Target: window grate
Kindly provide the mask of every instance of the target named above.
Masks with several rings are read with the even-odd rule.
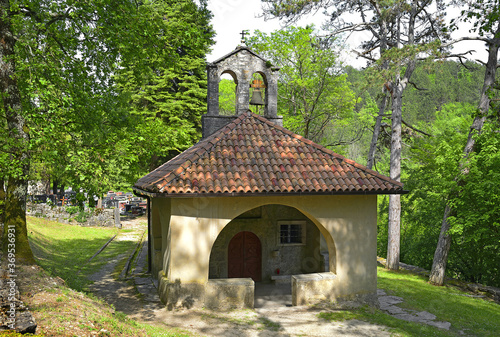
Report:
[[[302,243],[302,225],[298,224],[281,224],[280,227],[280,243],[283,244]]]

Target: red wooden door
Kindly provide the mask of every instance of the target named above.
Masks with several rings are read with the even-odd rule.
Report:
[[[261,244],[259,238],[251,232],[244,231],[235,235],[230,241],[228,249],[228,278],[251,278],[256,282],[261,281]]]

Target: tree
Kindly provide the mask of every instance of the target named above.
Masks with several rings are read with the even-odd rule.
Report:
[[[477,20],[475,26],[479,33],[480,37],[488,46],[488,60],[486,66],[485,75],[478,110],[470,128],[468,138],[463,151],[463,155],[464,163],[460,164],[461,168],[459,175],[454,179],[457,183],[457,190],[450,195],[450,199],[445,208],[438,242],[434,256],[429,282],[441,286],[444,282],[448,253],[451,245],[450,220],[455,214],[455,210],[453,207],[453,194],[460,194],[462,182],[468,174],[467,163],[476,146],[476,139],[481,133],[484,124],[488,116],[490,103],[491,91],[494,87],[496,72],[498,61],[498,51],[500,47],[500,35],[499,6],[498,1],[476,1],[469,4],[469,10],[467,13],[467,19],[473,18]],[[490,36],[485,38],[485,34]]]
[[[279,72],[278,113],[285,116],[284,121],[285,126],[295,132],[313,141],[327,145],[338,145],[332,136],[332,127],[341,117],[352,113],[355,101],[353,93],[348,86],[345,75],[341,73],[341,66],[335,49],[336,43],[333,39],[322,39],[316,36],[313,27],[290,27],[268,34],[256,30],[255,35],[247,39],[247,44],[255,51],[274,64],[281,67]]]
[[[74,1],[27,1],[1,1],[0,36],[5,43],[0,44],[1,67],[0,82],[2,86],[1,126],[6,125],[7,135],[2,134],[0,141],[1,159],[0,168],[8,167],[4,174],[8,177],[4,237],[4,250],[6,246],[7,228],[16,228],[16,257],[19,263],[32,261],[32,254],[27,241],[25,212],[27,185],[32,161],[43,163],[55,162],[46,170],[63,171],[65,178],[77,187],[85,186],[94,191],[99,190],[109,169],[135,165],[137,157],[128,154],[135,144],[127,140],[134,126],[128,110],[128,98],[116,86],[116,74],[131,72],[136,79],[151,72],[151,59],[165,67],[177,65],[182,51],[181,44],[188,45],[191,32],[189,24],[168,16],[177,1],[148,1],[140,2],[108,0]],[[163,131],[157,127],[154,134],[147,135],[154,139]]]
[[[143,60],[138,60],[128,65],[126,71],[121,72],[117,77],[119,91],[128,96],[131,107],[131,114],[136,122],[134,143],[139,152],[138,167],[142,175],[146,170],[152,170],[177,153],[181,152],[196,142],[201,137],[201,115],[206,112],[206,65],[205,56],[213,42],[214,32],[210,25],[211,14],[207,7],[206,1],[201,1],[198,6],[193,0],[182,0],[180,1],[166,1],[157,5],[157,18],[163,26],[162,32],[155,44],[155,51]],[[137,77],[137,69],[146,69]],[[141,67],[139,63],[145,63],[147,67]]]
[[[439,48],[441,42],[449,38],[447,30],[443,25],[444,3],[440,1],[344,1],[328,0],[316,1],[262,0],[268,6],[264,9],[265,15],[281,18],[289,22],[294,20],[302,15],[321,8],[325,9],[330,15],[329,23],[333,36],[345,32],[364,31],[371,34],[371,38],[364,41],[361,45],[362,51],[357,54],[368,60],[379,75],[380,87],[385,89],[390,96],[392,103],[392,131],[390,177],[399,181],[401,176],[401,131],[403,100],[403,94],[409,83],[416,66],[417,59],[435,53]],[[389,243],[387,261],[387,268],[392,269],[399,269],[399,258],[400,214],[401,210],[400,195],[390,195],[389,210]],[[357,22],[344,22],[345,14],[355,14],[350,17],[357,17]],[[385,111],[385,98],[384,98],[379,111]],[[435,15],[429,10],[435,8]],[[379,124],[381,119],[377,118]]]

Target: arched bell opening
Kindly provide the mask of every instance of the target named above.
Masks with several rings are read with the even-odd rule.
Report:
[[[236,114],[236,107],[237,103],[236,96],[238,82],[236,74],[233,71],[227,70],[222,73],[220,77],[219,86],[219,94],[218,98],[219,106],[219,115],[231,116]]]
[[[253,112],[257,114],[264,115],[266,110],[267,102],[267,79],[264,73],[260,72],[255,72],[252,76],[250,83],[249,94],[250,99],[249,104],[249,109]]]
[[[247,258],[243,250],[232,240],[239,240],[239,246],[245,246],[246,235],[255,236],[260,241],[261,277],[262,282],[270,282],[283,277],[300,274],[308,274],[328,271],[335,272],[335,245],[329,232],[315,220],[310,218],[296,208],[278,204],[270,204],[254,208],[241,214],[232,220],[221,230],[212,247],[209,260],[209,279],[219,279],[239,277],[230,270],[235,263],[231,261],[232,254],[238,254],[240,260]],[[242,261],[234,268],[245,268],[247,262]],[[251,277],[255,281],[259,281],[259,277],[243,276],[241,277]],[[240,271],[237,275],[246,275]],[[248,267],[256,268],[251,263]]]

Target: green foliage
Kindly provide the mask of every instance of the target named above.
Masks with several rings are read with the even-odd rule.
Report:
[[[199,118],[205,107],[206,86],[204,56],[211,44],[214,33],[209,24],[211,16],[203,0],[198,5],[193,1],[145,1],[140,3],[110,0],[74,1],[64,0],[59,2],[32,1],[28,3],[11,1],[12,11],[8,14],[17,39],[14,58],[22,106],[22,116],[26,121],[30,134],[29,150],[32,160],[32,179],[52,179],[78,189],[82,187],[91,194],[98,194],[114,186],[125,187],[150,170],[157,155],[167,158],[172,150],[182,150],[196,141],[199,135]],[[12,150],[21,151],[13,139],[2,132],[0,138],[0,167],[7,175],[19,175],[21,166]],[[5,119],[0,117],[0,128],[6,128]]]
[[[403,109],[403,114],[404,118],[408,123],[422,127],[428,126],[432,124],[436,117],[436,112],[442,109],[444,105],[455,102],[468,103],[468,104],[477,105],[482,85],[482,81],[484,76],[484,68],[479,64],[472,62],[465,62],[467,68],[458,62],[450,61],[441,61],[429,64],[425,63],[420,63],[412,76],[412,82],[416,83],[418,88],[409,85],[405,93],[405,105]]]
[[[77,206],[68,206],[66,207],[65,208],[66,212],[71,215],[76,214],[78,211],[79,213],[80,208]]]
[[[500,232],[499,223],[500,179],[500,137],[494,124],[487,124],[484,131],[477,139],[477,150],[462,169],[468,172],[458,184],[454,179],[459,173],[460,163],[463,159],[463,149],[476,108],[472,104],[445,104],[437,113],[431,131],[433,138],[413,138],[409,154],[411,161],[404,162],[404,168],[407,175],[403,179],[410,194],[402,198],[401,258],[403,262],[430,269],[441,226],[443,211],[448,200],[456,211],[449,220],[451,224],[452,244],[448,258],[447,275],[470,281],[478,282],[494,286],[500,286],[498,277],[500,261],[498,255]],[[382,196],[379,200],[379,210],[378,254],[385,257],[387,246],[387,227],[386,222],[387,198]]]
[[[161,32],[156,38],[155,47],[144,59],[134,60],[116,76],[119,90],[125,95],[130,105],[133,122],[133,136],[120,144],[120,152],[131,157],[132,164],[127,165],[127,171],[136,178],[154,168],[173,155],[187,148],[199,139],[201,132],[201,115],[206,112],[206,84],[205,55],[209,50],[214,34],[209,23],[211,16],[204,0],[199,7],[193,0],[155,2],[155,13],[152,17],[152,25]],[[148,41],[144,41],[139,47],[149,50]],[[116,165],[122,165],[118,159]]]
[[[500,246],[500,195],[500,134],[491,125],[485,125],[483,132],[476,140],[476,150],[472,155],[463,170],[467,170],[467,174],[459,181],[460,190],[451,201],[451,205],[457,211],[450,219],[452,239],[452,247],[450,254],[448,268],[451,274],[471,281],[500,287],[500,257],[498,253]]]
[[[76,221],[80,223],[82,223],[86,222],[88,218],[89,218],[91,214],[82,210],[80,210],[78,214],[75,218]]]
[[[232,80],[222,78],[219,84],[219,115],[235,115],[236,91],[236,83]]]
[[[355,104],[354,95],[349,87],[346,76],[341,73],[341,64],[337,57],[339,45],[334,41],[320,38],[315,35],[314,26],[304,28],[290,27],[268,34],[258,31],[246,42],[252,49],[275,65],[280,67],[279,76],[278,99],[278,113],[284,116],[284,126],[293,131],[319,143],[328,145],[336,143],[336,127],[340,126],[342,118],[349,118]]]
[[[447,104],[442,110],[438,112],[432,130],[433,137],[416,139],[411,150],[412,162],[405,165],[405,171],[409,174],[404,187],[410,190],[410,194],[402,199],[401,260],[407,263],[413,264],[430,269],[441,226],[442,214],[448,197],[452,192],[456,185],[454,178],[457,173],[459,163],[462,157],[462,148],[467,138],[468,128],[472,120],[472,115],[475,110],[474,106],[466,104]]]

